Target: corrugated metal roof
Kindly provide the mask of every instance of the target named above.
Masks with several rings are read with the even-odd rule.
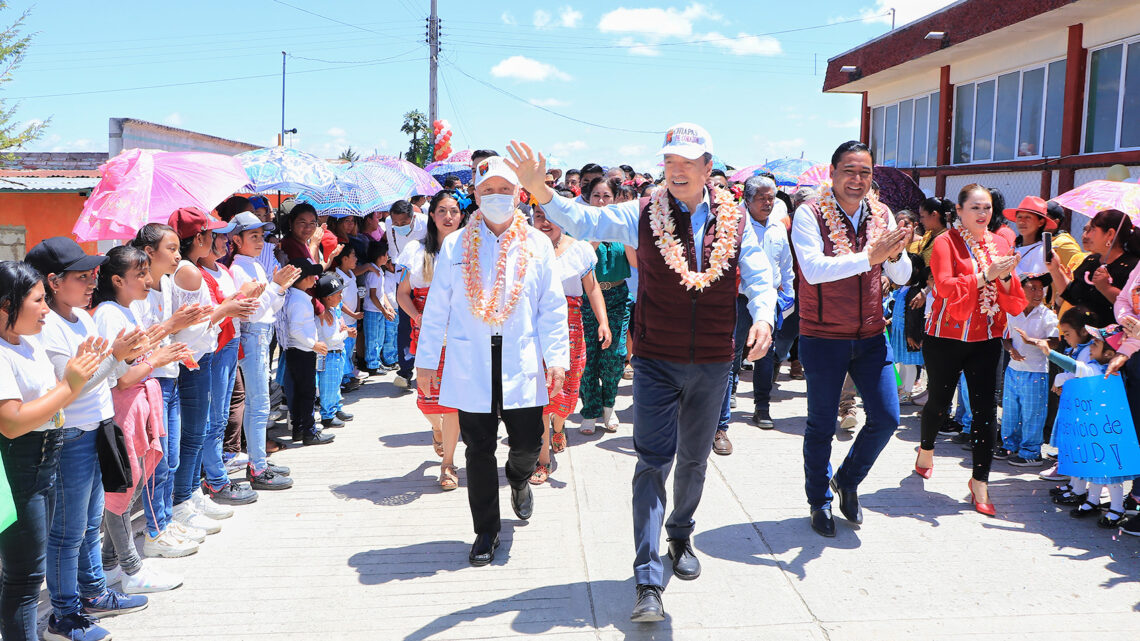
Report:
[[[65,177],[21,176],[17,177],[11,176],[0,176],[0,193],[7,192],[79,192],[92,190],[99,182],[99,177]]]

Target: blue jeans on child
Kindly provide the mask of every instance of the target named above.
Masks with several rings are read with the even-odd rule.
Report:
[[[202,469],[203,453],[210,416],[211,396],[211,379],[215,353],[207,353],[197,359],[199,369],[191,370],[181,364],[178,382],[181,399],[182,425],[179,466],[175,473],[172,505],[178,505],[188,500],[200,484]]]
[[[100,529],[103,517],[104,495],[96,445],[96,429],[82,430],[78,426],[61,429],[62,442],[55,484],[55,504],[48,534],[47,553],[47,583],[54,615],[58,618],[81,611],[80,597],[95,597],[101,595],[106,587],[101,558]]]
[[[154,538],[169,525],[172,515],[172,499],[175,473],[180,465],[181,418],[181,399],[177,378],[156,378],[162,389],[166,435],[160,438],[164,454],[157,464],[150,483],[145,486],[145,494],[142,498],[148,533]]]
[[[240,338],[231,340],[214,354],[210,385],[211,401],[208,427],[203,452],[202,462],[206,478],[206,483],[213,489],[217,490],[226,486],[230,481],[222,457],[224,435],[229,419],[230,403],[235,381]]]
[[[381,312],[364,311],[365,336],[366,344],[365,353],[366,365],[368,369],[376,369],[382,365],[389,366],[397,364],[398,355],[397,348],[398,319],[387,320]]]
[[[352,337],[346,337],[344,345],[345,363],[341,384],[348,384],[354,378],[353,374],[355,357],[356,342],[356,338]],[[351,328],[358,327],[354,324],[347,327]]]
[[[317,391],[319,396],[321,420],[327,420],[333,418],[337,412],[342,410],[343,406],[340,387],[342,376],[347,364],[347,358],[344,350],[336,350],[327,352],[324,358],[323,369],[317,372]]]
[[[266,435],[270,406],[269,380],[270,376],[269,350],[273,325],[266,323],[244,323],[241,328],[241,340],[243,356],[240,362],[244,380],[246,393],[243,425],[250,468],[257,475],[267,468]],[[284,368],[279,364],[278,371],[283,373]]]
[[[1026,459],[1040,458],[1048,395],[1048,377],[1047,373],[1029,372],[1007,368],[1005,373],[1003,395],[1003,415],[1001,425],[1002,445],[1010,452]]]

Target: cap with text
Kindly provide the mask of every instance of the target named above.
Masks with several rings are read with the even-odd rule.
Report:
[[[699,158],[706,153],[711,155],[713,151],[713,143],[707,131],[701,126],[691,123],[680,123],[670,128],[665,135],[664,144],[659,153],[662,155],[675,154],[691,160]]]

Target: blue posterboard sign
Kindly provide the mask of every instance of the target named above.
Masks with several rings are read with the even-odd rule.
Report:
[[[1140,448],[1121,377],[1111,375],[1107,380],[1101,376],[1075,378],[1064,384],[1054,429],[1058,431],[1055,440],[1059,449],[1058,458],[1061,474],[1085,478],[1124,476],[1140,476]]]

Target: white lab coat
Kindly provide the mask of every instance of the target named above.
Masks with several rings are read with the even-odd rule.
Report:
[[[544,406],[548,401],[544,365],[568,370],[570,366],[566,302],[552,244],[546,236],[530,226],[526,227],[526,242],[531,254],[524,276],[525,284],[515,307],[503,326],[490,326],[472,315],[467,299],[464,280],[463,237],[470,229],[470,225],[445,239],[437,258],[434,275],[422,318],[416,357],[416,367],[436,370],[445,339],[447,350],[441,381],[440,404],[472,413],[491,412],[491,336],[503,335],[503,408],[510,409]],[[493,284],[499,246],[496,237],[480,222],[482,239],[479,260],[484,290],[489,291]],[[515,283],[515,258],[520,248],[516,243],[508,253],[505,291],[509,294]]]

